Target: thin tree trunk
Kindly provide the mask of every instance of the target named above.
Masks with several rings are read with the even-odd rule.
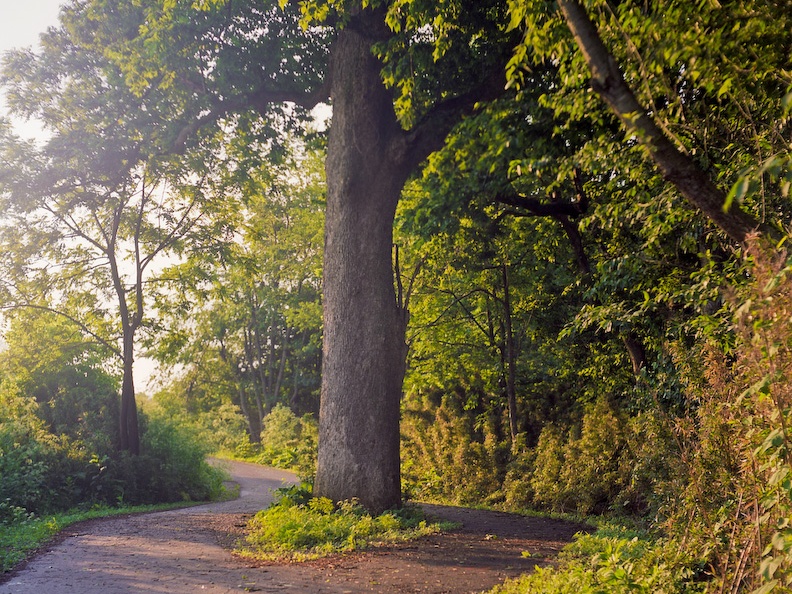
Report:
[[[279,398],[278,397],[282,386],[289,343],[288,336],[288,329],[285,329],[284,332],[282,348],[278,370],[274,385],[271,394],[272,394],[271,401],[273,404],[278,402]]]
[[[632,365],[633,372],[636,377],[640,376],[641,370],[646,366],[646,355],[643,345],[637,336],[633,332],[629,332],[622,335],[622,340],[628,352]]]
[[[565,215],[555,215],[555,217],[561,224],[566,234],[575,253],[579,271],[586,277],[591,277],[593,273],[591,266],[585,251],[579,229],[577,223],[571,220]],[[621,339],[627,351],[631,361],[633,373],[637,379],[640,375],[641,371],[646,364],[646,353],[643,345],[639,337],[633,331],[629,331],[621,335]]]
[[[133,372],[134,356],[133,332],[125,329],[123,341],[123,373],[119,421],[120,425],[119,444],[121,449],[135,455],[140,455],[140,441]]]
[[[508,270],[508,265],[504,263],[502,266],[502,276],[504,295],[505,339],[506,353],[507,378],[506,385],[510,432],[512,446],[514,446],[518,432],[517,411],[516,388],[515,350],[512,323],[512,311],[510,293],[510,288]]]
[[[248,427],[249,441],[252,443],[259,443],[261,439],[260,436],[260,431],[257,431],[247,403],[247,397],[241,381],[239,379],[237,388],[239,400],[239,407],[246,421]]]
[[[261,396],[266,388],[259,380],[258,368],[264,363],[259,360],[256,366],[256,357],[254,353],[254,342],[257,335],[257,331],[252,322],[244,331],[244,347],[246,364],[253,388],[254,401],[256,406],[257,421],[256,423],[260,428],[263,422],[264,412]]]

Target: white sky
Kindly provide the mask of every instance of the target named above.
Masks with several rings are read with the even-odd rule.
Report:
[[[44,31],[49,26],[57,25],[58,10],[63,0],[0,0],[0,43],[3,51],[15,47],[35,45],[38,40],[38,34]]]
[[[49,27],[57,25],[59,9],[64,0],[0,0],[0,55],[11,49],[30,47],[37,48],[39,35]],[[26,137],[37,135],[39,129],[33,121],[29,123],[14,121],[15,126],[19,135]],[[4,95],[0,104],[0,115],[6,117],[6,105]]]

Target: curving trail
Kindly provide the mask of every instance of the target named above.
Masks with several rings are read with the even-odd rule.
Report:
[[[237,500],[171,511],[91,521],[72,526],[57,543],[8,576],[0,578],[0,594],[112,594],[147,593],[178,594],[249,592],[323,593],[332,594],[373,592],[392,593],[448,593],[481,592],[506,579],[527,572],[538,565],[552,564],[555,555],[584,525],[496,512],[441,506],[424,506],[428,513],[462,523],[462,529],[397,545],[300,564],[270,563],[256,566],[232,556],[230,549],[243,532],[246,519],[272,501],[272,490],[296,480],[294,474],[252,464],[223,461],[241,489]]]
[[[235,500],[169,511],[89,521],[75,525],[67,529],[61,542],[46,552],[37,556],[0,585],[0,594],[108,594],[142,592],[177,594],[198,592],[215,593],[239,592],[256,585],[249,582],[249,569],[235,561],[221,544],[233,544],[234,537],[228,538],[226,530],[244,522],[242,515],[250,515],[267,506],[272,498],[272,490],[296,481],[294,474],[253,464],[225,461],[220,464],[229,469],[233,481],[240,485],[240,497]]]

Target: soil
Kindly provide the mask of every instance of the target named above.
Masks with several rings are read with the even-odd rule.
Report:
[[[59,538],[16,570],[0,578],[0,594],[115,594],[135,592],[178,594],[247,592],[342,593],[378,592],[409,593],[456,593],[479,592],[542,565],[552,564],[556,553],[585,525],[497,512],[445,506],[423,505],[430,515],[460,523],[459,529],[405,543],[302,563],[252,563],[234,556],[231,549],[244,532],[245,521],[272,500],[272,490],[296,480],[291,473],[250,464],[224,463],[241,490],[239,499],[170,511],[94,520],[70,526]]]

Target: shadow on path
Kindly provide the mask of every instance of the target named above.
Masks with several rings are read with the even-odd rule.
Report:
[[[62,539],[8,576],[0,586],[0,594],[124,594],[136,592],[177,594],[247,592],[342,593],[375,592],[414,593],[477,592],[551,561],[554,556],[583,527],[572,523],[456,507],[424,505],[428,514],[463,524],[459,530],[393,546],[305,563],[272,563],[255,566],[232,556],[230,550],[251,515],[269,505],[273,490],[297,480],[291,473],[246,463],[224,462],[241,491],[239,499],[164,512],[89,521],[67,528]]]

